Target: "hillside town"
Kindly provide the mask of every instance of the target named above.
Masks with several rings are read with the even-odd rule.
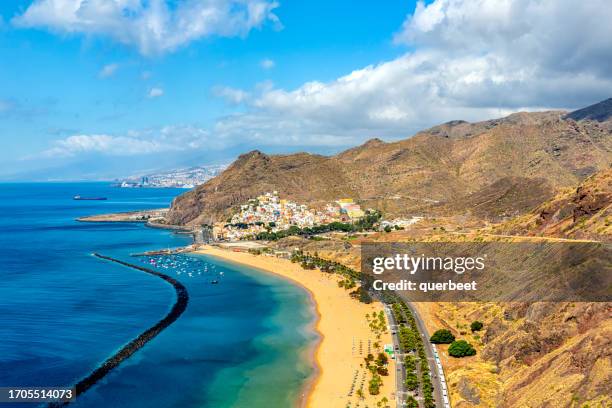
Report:
[[[351,198],[341,198],[333,202],[326,203],[319,209],[312,208],[280,197],[278,191],[272,191],[261,195],[240,206],[239,210],[225,223],[217,223],[213,229],[213,236],[220,241],[233,241],[259,239],[275,239],[290,235],[296,235],[301,233],[316,234],[334,231],[350,232],[356,229],[361,230],[373,230],[402,229],[421,220],[421,216],[407,219],[381,220],[381,213],[373,209],[363,210],[360,205]]]
[[[350,198],[343,198],[331,203],[327,203],[322,210],[311,209],[306,205],[297,203],[280,197],[277,191],[272,191],[249,200],[246,204],[240,206],[240,210],[232,216],[228,223],[215,225],[214,233],[217,239],[230,241],[246,239],[250,239],[261,233],[268,232],[273,233],[286,230],[292,227],[303,228],[308,228],[336,222],[351,222],[361,218],[367,213]]]

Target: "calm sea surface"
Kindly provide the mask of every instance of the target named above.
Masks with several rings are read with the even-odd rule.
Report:
[[[294,403],[312,370],[304,355],[316,339],[310,327],[314,317],[306,291],[276,277],[204,256],[132,257],[132,253],[188,244],[191,238],[162,230],[151,229],[136,223],[100,224],[75,222],[77,217],[93,214],[164,207],[184,189],[118,189],[103,183],[45,183],[41,184],[0,184],[0,386],[69,386],[78,381],[133,338],[165,316],[175,300],[174,290],[158,278],[92,257],[91,252],[97,252],[154,268],[175,277],[187,287],[190,297],[187,309],[179,319],[77,400],[74,407],[286,407]],[[75,201],[71,198],[75,195],[108,197],[108,201]],[[220,281],[218,285],[210,284],[213,279]]]

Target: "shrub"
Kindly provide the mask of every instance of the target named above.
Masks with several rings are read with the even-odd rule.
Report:
[[[387,364],[388,362],[388,358],[386,354],[384,353],[379,353],[377,357],[376,364],[382,366]]]
[[[479,321],[476,321],[472,322],[470,327],[472,332],[480,331],[483,327],[483,323]]]
[[[448,351],[451,356],[460,358],[466,356],[472,356],[476,354],[476,351],[471,344],[464,340],[459,340],[453,342],[449,347]]]
[[[380,387],[382,384],[382,380],[379,375],[374,374],[372,378],[369,382],[368,390],[371,395],[378,395],[380,392]]]
[[[408,408],[418,408],[419,406],[417,400],[412,396],[408,396],[405,402],[406,402],[406,405],[404,405]]]
[[[430,340],[432,343],[439,344],[448,344],[452,343],[455,339],[455,336],[447,329],[439,329],[431,336]]]
[[[411,391],[416,390],[418,387],[418,379],[415,373],[408,373],[405,380],[405,384],[407,389]]]
[[[360,287],[359,289],[358,296],[358,300],[362,303],[369,304],[372,302],[372,298],[371,297],[366,290]]]

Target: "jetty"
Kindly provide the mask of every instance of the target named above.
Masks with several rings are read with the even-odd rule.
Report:
[[[77,221],[82,222],[136,222],[149,223],[155,225],[162,225],[158,221],[163,219],[169,210],[168,208],[160,208],[158,209],[153,209],[134,211],[94,215],[77,218]]]
[[[103,260],[112,262],[143,272],[153,275],[169,283],[176,290],[176,300],[172,308],[167,315],[154,325],[142,333],[105,361],[97,368],[75,385],[75,397],[77,397],[85,392],[108,374],[112,370],[154,338],[162,331],[175,321],[185,310],[187,306],[189,298],[187,290],[183,284],[168,275],[161,273],[149,268],[133,264],[114,258],[96,253],[92,255]],[[68,405],[70,401],[49,403],[48,408],[54,408]]]
[[[190,253],[197,249],[197,245],[193,244],[195,245],[190,245],[183,247],[163,249],[158,250],[154,250],[137,253],[130,254],[130,256],[135,257],[149,256],[166,255],[172,255],[184,253]]]

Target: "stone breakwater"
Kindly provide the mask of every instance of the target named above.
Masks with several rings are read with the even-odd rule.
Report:
[[[189,300],[187,288],[175,279],[167,275],[142,266],[136,265],[96,253],[93,253],[95,257],[120,264],[158,277],[172,285],[176,292],[176,300],[172,308],[168,314],[156,324],[145,331],[126,345],[114,355],[110,357],[86,377],[79,381],[75,386],[75,396],[77,397],[85,392],[108,374],[108,373],[127,359],[171,324],[185,311]],[[49,408],[69,405],[68,401],[64,402],[54,403],[49,404]]]

